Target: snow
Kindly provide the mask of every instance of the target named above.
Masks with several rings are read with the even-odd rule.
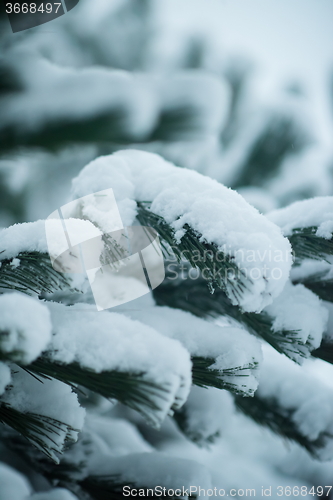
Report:
[[[303,259],[299,265],[293,267],[291,271],[291,277],[292,281],[305,281],[313,276],[321,275],[323,280],[328,280],[333,278],[333,271],[332,260],[333,260],[331,256],[327,256],[325,261],[321,261],[310,259]]]
[[[131,318],[137,319],[154,328],[165,336],[179,340],[192,356],[197,356],[207,358],[213,358],[214,362],[210,368],[221,372],[221,378],[236,385],[239,390],[247,394],[253,394],[258,385],[257,378],[257,369],[261,359],[261,345],[257,339],[241,328],[227,327],[221,327],[194,316],[188,312],[167,307],[155,307],[142,310],[129,311],[128,313]],[[233,370],[232,374],[223,377],[223,370]],[[241,378],[237,372],[241,369]]]
[[[8,365],[2,362],[0,362],[0,396],[4,392],[6,387],[11,381],[11,373],[10,369]]]
[[[101,240],[102,232],[89,221],[76,218],[67,218],[61,220],[57,211],[52,213],[45,222],[45,230],[48,248],[48,252],[53,266],[58,272],[78,273],[83,274],[85,269],[79,245],[81,243],[87,242],[89,249],[93,255],[94,262],[97,266],[100,262],[99,258],[103,248]],[[87,251],[82,255],[87,256]]]
[[[321,448],[317,450],[320,460],[331,460],[333,455],[333,441],[331,437],[333,432],[333,390],[309,374],[303,371],[301,367],[281,355],[268,346],[264,348],[264,360],[260,375],[260,381],[257,393],[259,397],[269,399],[274,398],[281,407],[285,409],[301,434],[312,441],[322,438],[323,442]]]
[[[95,446],[98,446],[112,456],[119,456],[126,455],[130,453],[149,452],[153,451],[154,448],[144,440],[142,436],[134,425],[124,419],[116,419],[101,415],[92,414],[88,414],[85,421],[84,432],[91,434],[91,440],[95,442]]]
[[[283,291],[274,301],[271,305],[264,309],[273,319],[272,327],[275,332],[284,331],[296,331],[298,340],[304,344],[309,343],[311,347],[310,351],[319,347],[327,325],[328,317],[328,312],[321,301],[318,296],[306,288],[302,284],[294,285],[288,282]],[[302,362],[302,357],[294,353],[293,356],[296,357],[297,362]]]
[[[148,412],[147,416],[156,426],[160,423],[172,407],[179,407],[184,403],[188,395],[191,383],[191,361],[188,353],[178,341],[166,338],[150,327],[116,313],[102,312],[97,312],[94,306],[79,304],[67,307],[56,303],[49,303],[54,334],[48,355],[52,360],[67,364],[76,361],[82,366],[97,373],[114,370],[127,373],[142,374],[143,379],[158,384],[166,390],[158,401],[160,408],[153,415]]]
[[[151,453],[135,453],[125,456],[114,458],[108,458],[100,456],[89,469],[90,475],[116,475],[120,484],[133,484],[134,487],[142,487],[153,488],[157,485],[169,489],[187,488],[196,486],[205,489],[211,488],[211,478],[208,470],[202,465],[190,460],[185,460],[165,455],[162,453],[153,452]]]
[[[206,389],[198,386],[193,386],[188,399],[183,408],[186,420],[185,425],[186,431],[186,435],[195,440],[200,445],[207,446],[207,440],[214,439],[220,437],[227,432],[228,424],[232,416],[234,409],[231,396],[227,391],[221,390],[211,387]]]
[[[299,228],[304,228],[312,226],[318,227],[316,235],[323,238],[330,239],[332,238],[333,228],[333,196],[322,196],[296,202],[282,209],[276,210],[267,214],[267,218],[282,228],[283,234],[287,236],[292,234],[293,230]]]
[[[55,462],[59,462],[56,452],[61,453],[68,440],[75,442],[78,436],[78,432],[82,429],[84,421],[85,411],[79,404],[76,394],[72,391],[71,387],[57,380],[41,378],[39,381],[31,375],[20,368],[16,366],[15,371],[12,375],[12,386],[8,388],[1,398],[2,402],[6,403],[18,411],[24,413],[31,413],[51,418],[57,420],[60,428],[57,428],[57,433],[49,433],[45,430],[45,436],[38,435],[49,449],[50,453]]]
[[[45,235],[45,223],[42,219],[35,222],[19,224],[15,224],[0,231],[0,260],[16,258],[20,252],[31,252],[35,251],[43,253],[47,253],[47,245]]]
[[[51,338],[51,332],[52,328],[49,311],[45,305],[32,298],[17,292],[5,294],[0,296],[0,326],[1,338],[0,349],[4,356],[13,361],[18,361],[23,364],[28,364],[37,358],[47,346]]]
[[[124,226],[133,225],[135,212],[135,201],[152,201],[151,210],[165,219],[175,231],[175,239],[179,243],[185,231],[183,226],[187,224],[202,235],[202,240],[215,244],[224,254],[231,256],[236,264],[245,271],[248,289],[237,299],[233,293],[233,287],[227,288],[227,293],[232,303],[240,305],[244,311],[258,312],[271,302],[282,290],[288,278],[291,265],[290,242],[282,236],[279,229],[245,201],[239,194],[209,178],[203,176],[196,172],[178,168],[154,154],[135,150],[118,151],[110,156],[101,157],[87,165],[73,182],[73,196],[75,198],[112,187]]]
[[[72,493],[68,490],[63,488],[55,488],[51,490],[44,492],[36,493],[29,497],[29,500],[77,500],[77,497]]]
[[[0,256],[1,260],[8,259],[12,259],[10,264],[16,269],[20,264],[20,260],[16,257],[22,252],[33,252],[48,253],[52,262],[57,270],[72,272],[83,272],[81,267],[75,266],[77,259],[70,260],[69,246],[68,241],[74,246],[83,241],[94,238],[97,239],[101,237],[101,231],[88,220],[76,218],[67,218],[61,221],[57,211],[52,213],[46,221],[42,220],[30,223],[16,224],[0,231]],[[71,251],[75,252],[77,249],[71,247]],[[95,246],[97,250],[98,243],[96,242]],[[56,268],[57,263],[60,267]],[[65,235],[64,227],[66,231]]]
[[[30,493],[32,489],[26,478],[22,474],[18,472],[8,465],[4,463],[0,462],[0,500],[26,500]]]

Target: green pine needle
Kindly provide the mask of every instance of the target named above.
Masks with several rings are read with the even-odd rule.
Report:
[[[50,360],[45,357],[41,357],[26,367],[26,370],[30,371],[38,375],[52,377],[70,385],[79,385],[99,394],[108,399],[115,399],[144,415],[152,424],[156,423],[154,416],[154,412],[162,410],[159,403],[167,399],[168,387],[163,387],[153,382],[144,379],[144,373],[127,373],[114,370],[97,373],[87,368],[82,367],[76,362],[68,364],[64,364]]]
[[[193,384],[202,387],[215,387],[219,389],[224,389],[236,394],[244,396],[252,396],[254,391],[246,386],[246,379],[248,375],[242,372],[249,369],[255,369],[258,367],[258,363],[254,361],[246,367],[235,367],[230,369],[220,370],[212,368],[211,367],[215,362],[215,358],[205,358],[196,356],[192,358],[193,367],[192,370],[192,376]]]
[[[308,142],[308,138],[291,116],[278,115],[271,118],[263,130],[253,143],[248,154],[239,170],[240,172],[238,176],[231,187],[234,189],[244,186],[263,186],[267,181],[276,176],[283,162],[288,156],[296,154],[300,152]]]
[[[188,311],[200,318],[226,316],[236,321],[245,326],[247,330],[263,339],[279,352],[284,354],[295,362],[299,362],[299,357],[306,358],[313,347],[310,342],[304,344],[297,331],[284,330],[278,331],[273,331],[273,319],[267,313],[263,312],[258,314],[254,313],[243,313],[237,306],[233,306],[222,290],[216,289],[213,294],[209,293],[204,278],[199,278],[195,280],[185,279],[173,284],[167,280],[161,285],[153,291],[154,297],[157,305],[163,305]]]
[[[184,225],[185,234],[178,243],[175,238],[175,232],[171,226],[161,217],[151,212],[149,208],[151,202],[140,202],[138,205],[138,213],[137,218],[142,226],[149,226],[156,230],[162,242],[162,246],[165,256],[175,256],[179,262],[185,257],[191,265],[193,267],[205,272],[207,279],[206,284],[212,293],[216,286],[225,292],[231,290],[236,301],[240,303],[244,292],[250,288],[252,284],[252,280],[244,275],[246,274],[235,264],[233,257],[222,253],[215,244],[203,241],[202,235],[193,230],[188,224]],[[234,279],[236,275],[238,279]]]
[[[313,226],[300,228],[295,228],[292,234],[288,237],[293,249],[296,259],[296,264],[305,259],[310,259],[329,262],[327,260],[327,256],[333,255],[333,238],[329,239],[323,238],[315,235],[319,227]]]
[[[23,252],[18,254],[16,258],[21,262],[16,266],[13,265],[13,259],[5,259],[0,261],[1,265],[0,270],[0,288],[16,290],[28,294],[35,293],[40,294],[43,292],[51,293],[58,290],[62,290],[66,288],[70,288],[70,284],[69,280],[65,275],[54,270],[51,263],[49,255],[37,252]]]
[[[55,436],[66,435],[65,441],[69,443],[71,432],[79,432],[69,425],[50,417],[29,412],[24,413],[17,410],[7,403],[0,402],[0,422],[9,426],[23,436],[33,445],[39,450],[56,463],[58,463],[58,459],[57,454],[63,452],[62,447],[55,441]]]

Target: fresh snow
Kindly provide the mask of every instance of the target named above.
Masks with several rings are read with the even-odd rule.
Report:
[[[272,329],[277,332],[285,330],[288,331],[296,331],[298,340],[304,344],[308,343],[311,346],[310,351],[319,347],[328,322],[328,312],[321,301],[318,296],[306,288],[302,284],[294,285],[288,282],[283,291],[274,301],[271,305],[264,309],[273,319]],[[294,356],[298,362],[302,362],[303,358],[295,351]]]
[[[51,490],[34,494],[26,500],[77,500],[77,498],[73,493],[66,489],[62,488],[55,488]]]
[[[146,442],[136,427],[125,419],[115,418],[111,418],[108,416],[92,414],[88,414],[85,420],[84,431],[85,433],[89,433],[91,437],[91,441],[95,441],[95,446],[110,453],[110,456],[119,456],[126,455],[130,453],[149,452],[153,451],[154,449],[151,445]]]
[[[305,281],[313,276],[322,276],[322,280],[328,280],[333,279],[333,260],[332,256],[326,256],[325,261],[320,261],[312,259],[305,259],[301,261],[299,265],[293,267],[291,271],[291,277],[292,281]]]
[[[11,373],[10,369],[8,365],[2,362],[0,362],[0,396],[2,395],[5,390],[7,385],[11,382]]]
[[[238,298],[234,296],[232,287],[227,289],[227,293],[232,302],[241,306],[243,310],[259,312],[281,292],[288,278],[291,265],[291,249],[289,241],[282,236],[280,229],[247,203],[238,193],[199,173],[176,167],[155,154],[134,150],[125,150],[105,157],[101,157],[87,165],[73,182],[73,197],[78,198],[109,188],[113,189],[124,226],[133,225],[136,213],[136,201],[152,201],[151,210],[166,220],[175,231],[175,239],[179,244],[185,232],[184,225],[188,224],[202,236],[202,240],[214,244],[224,253],[232,258],[239,268],[244,269],[249,289]],[[102,220],[96,213],[94,221],[103,231]]]
[[[317,451],[321,460],[331,460],[333,451],[333,441],[331,437],[333,433],[333,390],[311,375],[303,371],[301,367],[275,351],[269,346],[264,347],[264,360],[260,375],[260,381],[257,393],[260,397],[269,399],[274,398],[277,402],[290,416],[300,433],[312,441],[322,438],[322,447]]]
[[[1,230],[0,233],[0,260],[9,259],[15,259],[20,252],[31,252],[35,251],[43,253],[48,252],[45,234],[45,221],[41,220],[29,223],[17,224]]]
[[[25,476],[5,463],[0,462],[0,500],[28,500],[30,494],[32,489]]]
[[[49,303],[54,333],[48,354],[51,360],[63,363],[77,362],[83,367],[98,373],[114,370],[127,373],[142,374],[143,379],[153,382],[167,390],[159,400],[160,409],[150,416],[153,424],[158,425],[165,417],[171,407],[179,407],[184,403],[189,393],[191,382],[191,363],[189,353],[177,340],[169,339],[161,335],[153,328],[116,313],[102,312],[97,312],[94,306],[79,304],[67,307],[56,303]]]
[[[21,262],[16,256],[22,252],[31,252],[50,253],[51,257],[56,258],[68,249],[68,246],[61,220],[52,213],[49,219],[28,223],[16,224],[0,231],[0,260],[12,259],[11,265],[17,268]],[[75,245],[81,240],[101,236],[101,231],[89,221],[76,218],[69,218],[64,220],[66,230],[70,235],[72,239],[70,244]]]
[[[91,475],[113,475],[118,476],[119,484],[132,484],[136,487],[144,487],[153,488],[157,485],[169,489],[188,488],[191,486],[196,486],[206,490],[211,488],[211,479],[209,471],[202,465],[190,460],[185,460],[165,455],[160,452],[153,452],[151,453],[135,453],[120,457],[113,458],[100,455],[94,462],[89,471]]]
[[[1,337],[0,350],[3,354],[5,358],[25,364],[29,363],[36,359],[47,346],[51,338],[51,331],[52,329],[49,311],[46,306],[39,301],[17,292],[5,294],[0,296],[0,331]]]
[[[248,394],[253,394],[258,385],[257,376],[257,371],[261,358],[261,344],[256,338],[241,328],[229,327],[221,327],[194,316],[188,312],[167,307],[154,307],[141,310],[128,311],[128,315],[133,319],[137,319],[154,328],[164,335],[179,340],[192,356],[211,358],[215,360],[210,368],[221,372],[222,379],[224,370],[233,370],[234,372],[224,379],[236,385],[239,390]],[[236,373],[241,369],[241,377]]]
[[[217,389],[213,387],[205,388],[193,386],[188,399],[184,406],[182,411],[185,411],[185,423],[186,435],[202,446],[207,446],[211,440],[215,441],[218,438],[223,436],[227,431],[228,424],[234,413],[234,409],[232,397],[228,391]]]
[[[294,229],[300,228],[304,228],[312,226],[318,227],[316,234],[320,237],[331,240],[333,232],[333,196],[325,196],[323,197],[317,197],[296,202],[284,208],[273,211],[267,214],[267,218],[279,226],[282,230],[284,235],[291,235]]]

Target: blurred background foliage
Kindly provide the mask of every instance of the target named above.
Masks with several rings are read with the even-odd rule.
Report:
[[[202,2],[185,3],[145,0],[90,1],[83,0],[69,13],[46,25],[12,34],[2,6],[0,43],[2,56],[0,64],[2,113],[0,119],[0,226],[46,217],[56,207],[67,201],[69,194],[66,186],[85,164],[102,154],[108,154],[118,149],[133,147],[156,152],[180,166],[195,169],[237,190],[263,213],[306,197],[328,195],[333,193],[332,153],[329,141],[333,123],[317,118],[314,99],[306,91],[306,82],[298,82],[293,76],[280,88],[268,88],[263,92],[256,54],[233,52],[223,42],[223,31],[216,37],[216,31],[208,26]],[[228,2],[212,2],[208,5],[212,10],[211,19],[228,12]],[[327,96],[332,95],[333,78],[323,74]]]

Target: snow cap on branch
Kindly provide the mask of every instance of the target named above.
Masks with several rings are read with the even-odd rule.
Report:
[[[12,361],[19,362],[23,364],[27,364],[35,360],[47,346],[51,338],[51,332],[52,328],[49,311],[46,306],[34,299],[15,292],[16,293],[7,294],[0,296],[0,352],[2,356]]]
[[[141,375],[143,380],[156,384],[162,388],[163,396],[156,394],[156,411],[148,415],[151,421],[157,425],[163,420],[172,407],[180,407],[186,401],[191,385],[191,363],[189,354],[178,341],[166,338],[150,327],[119,314],[106,312],[97,312],[94,306],[83,304],[68,307],[51,302],[48,306],[51,312],[54,334],[48,356],[53,361],[67,364],[77,362],[81,367],[96,373],[115,370],[120,372]]]
[[[318,228],[316,232],[316,236],[328,239],[332,239],[333,229],[333,196],[326,196],[324,197],[317,197],[296,202],[284,208],[272,211],[267,215],[268,219],[275,223],[281,228],[284,235],[288,236],[292,234],[293,230],[303,228],[314,226]]]
[[[290,355],[294,360],[301,364],[303,360],[302,355],[307,358],[311,351],[319,347],[327,324],[328,316],[328,311],[323,305],[318,296],[300,284],[294,286],[288,281],[283,291],[274,301],[271,305],[264,309],[273,319],[272,329],[276,332],[283,331],[295,332],[297,343],[297,348],[289,347],[294,350]],[[309,346],[303,350],[302,345]]]
[[[259,312],[281,292],[288,278],[291,265],[291,248],[288,240],[282,236],[281,230],[251,206],[236,192],[197,172],[179,168],[155,154],[133,150],[125,150],[109,156],[101,157],[87,165],[73,182],[73,197],[77,198],[109,188],[113,189],[124,226],[133,224],[136,213],[136,202],[151,202],[150,210],[164,219],[174,232],[175,244],[179,244],[189,226],[197,235],[199,240],[216,246],[217,250],[230,259],[246,277],[246,288],[239,298],[234,295],[232,284],[227,285],[226,292],[233,303],[239,305],[245,311]],[[102,229],[102,213],[100,219],[96,213],[94,222]]]

